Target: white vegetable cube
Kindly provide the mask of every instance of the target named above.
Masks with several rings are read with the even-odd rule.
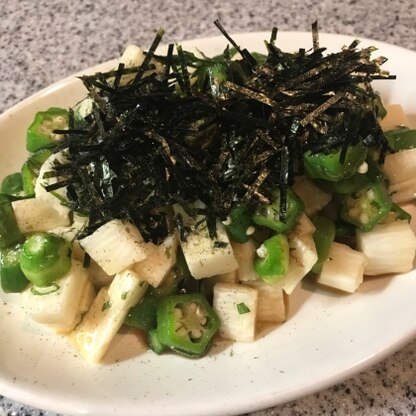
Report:
[[[292,233],[292,235],[297,234],[295,235],[301,236],[307,234],[312,234],[316,231],[316,227],[315,226],[309,217],[309,216],[304,213],[302,213],[299,218],[296,226]]]
[[[73,331],[76,326],[80,323],[83,317],[89,309],[94,299],[96,294],[94,286],[91,281],[87,281],[87,283],[82,293],[79,306],[74,318],[71,324],[65,326],[59,325],[54,325],[52,324],[48,326],[59,334],[66,335]]]
[[[332,197],[331,193],[326,192],[320,188],[310,179],[306,176],[301,176],[295,183],[293,187],[293,191],[298,195],[303,202],[305,206],[305,213],[309,216],[314,216],[331,201]]]
[[[67,160],[65,155],[62,151],[57,153],[53,153],[42,165],[35,183],[35,192],[36,198],[44,201],[58,212],[62,216],[68,216],[70,209],[65,205],[68,200],[66,192],[66,187],[59,188],[50,192],[46,191],[45,186],[54,184],[65,179],[53,176],[49,178],[47,174],[52,171],[57,163],[63,163]]]
[[[255,337],[258,297],[258,293],[256,289],[245,285],[224,283],[215,283],[214,290],[213,306],[220,319],[221,323],[219,332],[221,337],[237,341],[245,342],[249,342],[253,341]]]
[[[131,44],[127,46],[119,60],[119,64],[120,63],[124,64],[126,68],[128,68],[137,67],[141,65],[145,57],[143,51],[139,46],[132,44]]]
[[[407,221],[397,221],[389,223],[376,225],[371,231],[367,232],[357,231],[357,248],[364,253],[367,259],[367,263],[364,269],[364,274],[369,275],[376,275],[388,273],[402,273],[412,270],[416,247],[416,238],[414,233]]]
[[[123,63],[125,66],[125,68],[139,67],[143,62],[145,57],[144,53],[142,49],[136,45],[130,44],[126,48],[119,60],[119,63]],[[145,77],[153,73],[157,73],[163,71],[163,65],[154,59],[151,59],[151,64],[155,66],[155,69],[145,71],[143,76]],[[121,80],[121,84],[124,85],[133,80],[136,74],[134,73],[132,74],[123,75]]]
[[[255,281],[259,279],[259,277],[254,268],[254,260],[256,257],[256,252],[257,248],[255,244],[254,240],[251,239],[244,243],[232,242],[232,246],[234,254],[238,264],[237,275],[239,281],[244,282]]]
[[[260,322],[281,323],[286,321],[286,306],[285,295],[282,286],[279,282],[274,284],[269,284],[263,281],[258,281],[254,282],[247,282],[246,284],[258,290],[257,317],[257,321]]]
[[[151,243],[146,243],[137,227],[130,222],[117,219],[106,223],[89,236],[81,240],[80,243],[83,248],[96,263],[109,275],[113,275],[121,271],[134,264],[143,260],[155,249],[155,245]]]
[[[389,191],[393,202],[398,204],[410,201],[416,199],[416,176],[413,177],[398,183],[389,186]]]
[[[324,263],[320,274],[316,282],[345,292],[354,293],[363,280],[364,269],[366,262],[366,256],[362,253],[353,249],[346,245],[335,242],[333,242],[330,248],[328,259]]]
[[[93,112],[93,99],[87,97],[80,102],[74,107],[75,117],[82,118],[82,119],[86,117]]]
[[[179,242],[178,236],[176,233],[166,237],[164,241],[159,245],[155,249],[147,258],[134,265],[134,269],[142,279],[146,280],[151,286],[156,287],[161,284],[172,269],[176,262],[176,253]]]
[[[234,255],[232,247],[224,226],[219,220],[216,224],[217,237],[213,239],[210,238],[206,221],[200,222],[202,217],[190,218],[180,206],[176,205],[174,207],[175,214],[180,214],[185,224],[191,227],[191,231],[188,235],[186,241],[180,241],[181,247],[186,261],[191,274],[195,279],[200,279],[235,270],[237,269],[238,265]]]
[[[100,290],[88,312],[87,312],[82,321],[70,335],[70,340],[85,358],[90,362],[95,363],[100,361],[105,354],[113,338],[122,325],[127,314],[130,308],[136,304],[143,296],[148,286],[146,282],[139,277],[134,271],[126,269],[122,272],[117,274],[109,287]]]
[[[18,200],[12,202],[12,204],[16,218],[17,224],[22,233],[41,232],[48,231],[57,227],[66,227],[70,225],[70,221],[68,215],[62,215],[47,202],[43,200],[35,198],[28,199]]]
[[[36,288],[31,286],[22,293],[22,304],[25,311],[30,318],[39,323],[65,328],[72,324],[78,311],[81,299],[88,281],[88,273],[80,262],[73,260],[70,271],[65,275],[59,279],[49,288]],[[48,291],[52,292],[47,295]]]
[[[300,231],[295,229],[294,233],[293,233],[288,236],[289,244],[289,270],[287,275],[281,280],[279,282],[282,286],[285,292],[290,295],[302,279],[307,275],[314,265],[318,258],[314,241],[312,235],[300,233]]]
[[[383,171],[391,186],[408,180],[413,179],[416,174],[416,149],[411,149],[403,150],[399,152],[386,155],[383,166]]]

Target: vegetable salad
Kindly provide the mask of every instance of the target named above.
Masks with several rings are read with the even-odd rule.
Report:
[[[259,322],[277,325],[286,321],[289,298],[304,277],[338,291],[354,293],[367,276],[411,271],[416,248],[416,238],[409,224],[411,216],[401,205],[415,199],[416,134],[399,105],[384,107],[379,96],[372,90],[371,80],[395,78],[380,68],[385,58],[371,58],[374,48],[358,49],[358,41],[330,55],[318,43],[317,28],[313,27],[314,49],[287,53],[276,47],[277,29],[273,29],[265,55],[242,50],[216,21],[231,46],[213,58],[169,46],[165,55],[155,53],[163,34],[159,32],[147,52],[130,44],[113,70],[80,78],[87,90],[86,98],[69,109],[49,108],[37,113],[27,131],[26,145],[29,155],[20,171],[6,176],[0,186],[0,274],[2,291],[21,294],[22,305],[29,318],[65,336],[87,361],[97,363],[103,358],[114,336],[124,324],[145,333],[149,348],[157,354],[172,352],[191,358],[205,356],[216,336],[239,342],[254,342]]]

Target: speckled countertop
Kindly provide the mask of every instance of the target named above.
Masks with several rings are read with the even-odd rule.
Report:
[[[282,30],[308,30],[312,21],[318,17],[322,31],[368,37],[399,45],[416,51],[416,3],[412,0],[348,0],[344,1],[282,0],[278,2],[259,0],[256,7],[252,0],[211,0],[206,2],[165,0],[142,1],[122,0],[117,2],[102,0],[91,1],[79,0],[74,2],[51,0],[28,1],[2,0],[0,18],[0,112],[4,111],[24,98],[58,80],[92,65],[118,56],[128,42],[146,45],[152,40],[154,29],[161,26],[167,29],[166,41],[187,39],[218,34],[212,23],[218,16],[227,28],[234,32],[269,30],[272,25],[276,25]],[[395,354],[359,375],[320,392],[277,407],[251,414],[256,416],[277,415],[407,415],[416,414],[416,339]],[[53,415],[52,413],[35,409],[0,396],[0,415]]]

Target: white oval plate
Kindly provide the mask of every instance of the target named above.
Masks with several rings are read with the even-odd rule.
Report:
[[[248,344],[217,344],[210,355],[200,360],[191,360],[171,355],[157,356],[146,351],[136,334],[117,335],[102,366],[90,366],[80,358],[64,338],[45,333],[43,329],[27,322],[21,311],[16,297],[1,295],[10,301],[0,303],[0,391],[4,395],[37,407],[70,415],[196,415],[239,414],[282,403],[331,385],[362,370],[396,350],[416,335],[416,272],[392,278],[387,277],[368,279],[355,295],[340,295],[304,284],[295,291],[290,300],[290,315],[288,321],[277,329],[262,334],[256,342]],[[53,106],[71,106],[85,95],[81,82],[74,77],[69,77],[28,98],[0,117],[0,177],[19,169],[26,156],[24,148],[25,132],[36,111]],[[397,81],[378,81],[376,88],[380,90],[387,102],[400,102],[409,114],[416,114],[416,85],[413,78],[416,71],[416,53],[395,46],[363,39],[362,46],[376,45],[389,60],[385,67],[398,75]],[[311,34],[285,32],[278,35],[278,46],[288,51],[312,46]],[[223,51],[226,41],[221,37],[183,42],[184,48],[197,47],[209,55]],[[269,38],[269,33],[252,33],[234,36],[238,43],[250,50],[263,51],[263,40]],[[320,34],[321,45],[335,51],[354,39],[347,36]],[[114,61],[85,71],[89,73],[111,67]]]

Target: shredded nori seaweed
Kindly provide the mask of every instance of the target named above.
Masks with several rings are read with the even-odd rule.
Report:
[[[382,159],[388,145],[376,118],[375,95],[370,83],[374,79],[389,79],[394,78],[380,68],[385,58],[371,59],[374,48],[357,49],[359,42],[355,41],[337,53],[325,54],[325,48],[320,47],[317,23],[312,24],[313,46],[311,50],[301,49],[293,53],[284,52],[276,46],[278,31],[273,27],[270,41],[266,41],[267,55],[253,54],[239,47],[218,22],[214,22],[235,48],[213,58],[199,57],[176,46],[177,55],[170,44],[166,56],[154,55],[164,31],[159,31],[142,65],[137,68],[125,68],[122,63],[113,71],[80,77],[93,101],[93,112],[83,120],[77,122],[71,110],[71,125],[56,150],[66,150],[68,162],[55,168],[60,178],[66,178],[59,185],[66,186],[70,207],[89,216],[88,226],[83,231],[87,235],[113,218],[127,218],[138,226],[145,239],[159,243],[168,233],[168,220],[160,208],[200,200],[207,206],[200,212],[205,216],[211,236],[215,236],[216,218],[225,219],[233,205],[241,202],[249,206],[269,202],[273,191],[280,187],[281,196],[280,217],[284,221],[286,210],[286,190],[292,184],[294,176],[303,172],[302,154],[309,150],[316,153],[342,148],[341,159],[349,146],[359,141],[380,150]],[[165,65],[164,72],[143,76],[152,67],[152,58]],[[183,240],[189,232],[179,215],[174,218]],[[132,80],[125,86],[120,82],[124,74],[132,74]],[[237,52],[241,53],[241,59],[230,59]],[[50,190],[60,186],[55,183]]]

